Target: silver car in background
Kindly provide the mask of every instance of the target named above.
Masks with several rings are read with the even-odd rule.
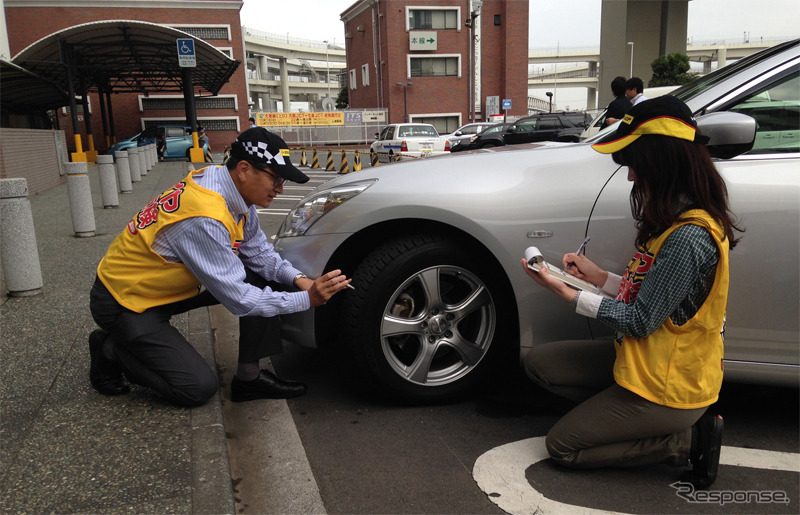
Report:
[[[378,388],[396,400],[419,403],[445,401],[472,389],[496,371],[508,371],[531,346],[557,339],[609,338],[610,330],[598,322],[575,314],[572,308],[526,277],[519,263],[525,248],[534,244],[554,263],[591,235],[586,254],[603,268],[621,271],[633,253],[634,229],[628,198],[631,187],[625,169],[615,164],[610,156],[596,153],[588,143],[535,143],[462,153],[368,169],[329,181],[296,205],[280,228],[276,248],[297,267],[315,276],[340,267],[357,288],[337,295],[324,307],[284,317],[284,338],[291,342],[312,347],[331,344],[348,351],[365,379],[365,388]],[[716,164],[727,181],[732,208],[746,231],[731,257],[731,281],[725,339],[725,380],[797,386],[800,368],[800,144],[797,105],[800,98],[800,40],[781,44],[727,66],[673,92],[692,108],[704,133],[710,136]]]

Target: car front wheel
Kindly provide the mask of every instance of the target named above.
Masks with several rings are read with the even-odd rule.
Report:
[[[362,262],[353,275],[354,290],[346,292],[345,306],[346,338],[357,366],[370,382],[397,400],[414,403],[428,403],[449,400],[472,389],[500,362],[509,346],[504,324],[499,321],[501,309],[499,283],[486,265],[479,262],[474,253],[443,238],[434,236],[411,236],[392,241],[377,248]]]

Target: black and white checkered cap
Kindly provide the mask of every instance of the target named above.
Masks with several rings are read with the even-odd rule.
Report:
[[[231,156],[236,158],[243,159],[260,168],[268,168],[287,180],[298,183],[304,183],[310,180],[307,176],[291,164],[288,146],[283,139],[261,127],[257,127],[244,130],[231,145]]]

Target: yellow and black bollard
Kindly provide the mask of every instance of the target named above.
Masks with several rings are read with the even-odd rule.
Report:
[[[329,150],[328,153],[326,164],[326,171],[335,171],[335,168],[333,163],[332,150]]]
[[[308,165],[307,159],[306,156],[306,149],[302,147],[301,157],[299,166],[303,167],[307,167]]]
[[[371,166],[374,167],[378,166],[380,162],[379,163],[378,153],[371,150],[370,152],[371,160]]]
[[[354,159],[353,171],[358,171],[362,170],[362,167],[359,152],[356,148],[355,152]]]
[[[392,160],[394,162],[399,162],[400,160],[401,154],[394,154]]]
[[[312,169],[317,169],[320,167],[318,159],[318,155],[316,149],[313,149],[312,161],[311,166]]]
[[[345,150],[342,150],[340,166],[339,173],[341,174],[345,174],[349,173],[349,167]]]

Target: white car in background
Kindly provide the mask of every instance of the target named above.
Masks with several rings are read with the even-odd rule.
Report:
[[[597,134],[604,126],[605,117],[607,109],[603,108],[598,113],[585,130],[580,134],[579,139],[581,142]],[[670,93],[679,87],[677,86],[668,86],[648,88],[644,88],[643,95],[648,99],[653,98]]]
[[[370,146],[370,153],[376,153],[380,161],[394,161],[398,156],[413,157],[426,157],[438,155],[449,154],[450,150],[450,144],[448,140],[440,136],[433,125],[421,123],[400,123],[387,125],[377,136],[376,141]]]

